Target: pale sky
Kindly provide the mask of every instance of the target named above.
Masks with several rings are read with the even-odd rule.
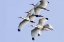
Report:
[[[42,35],[40,37],[36,36],[35,41],[32,41],[31,36],[31,31],[33,28],[29,26],[33,23],[30,23],[30,22],[25,26],[24,27],[21,32],[19,32],[17,31],[19,23],[24,19],[17,18],[20,16],[21,16],[25,17],[26,15],[26,13],[24,12],[26,12],[33,8],[34,7],[28,4],[34,3],[35,4],[40,0],[34,0],[36,1],[32,0],[0,0],[0,42],[64,42],[64,32],[63,34],[64,30],[64,0],[47,0],[51,3],[47,5],[47,8],[51,11],[48,11],[42,10],[41,13],[44,17],[48,17],[49,19],[49,21],[45,23],[51,24],[53,26],[54,30],[52,32],[51,30],[42,32]],[[36,23],[33,25],[37,25],[39,18],[36,18],[35,21]]]

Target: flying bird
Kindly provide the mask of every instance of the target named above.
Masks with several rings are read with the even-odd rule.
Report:
[[[40,36],[43,30],[44,32],[44,30],[49,31],[47,29],[53,30],[53,27],[49,24],[45,24],[42,29],[40,29],[36,26],[32,25],[32,27],[36,27],[31,31],[32,39],[33,40],[35,40],[35,36],[37,33],[39,37]]]
[[[21,28],[29,22],[35,23],[35,22],[30,20],[29,18],[30,14],[31,16],[34,11],[32,8],[29,12],[26,12],[24,13],[28,13],[26,17],[25,18],[21,17],[18,17],[23,19],[25,20],[21,21],[18,27],[18,31],[21,31]]]
[[[37,25],[35,26],[34,27],[36,27],[32,30],[31,31],[32,40],[35,40],[35,36],[37,32],[38,33],[43,27],[46,21],[48,21],[48,18],[41,18],[43,19],[39,19],[39,21]],[[31,26],[33,27],[32,25]]]
[[[45,0],[40,0],[36,5],[32,4],[29,4],[35,6],[38,8],[45,9],[43,10],[51,11],[46,8],[46,7],[49,2]]]

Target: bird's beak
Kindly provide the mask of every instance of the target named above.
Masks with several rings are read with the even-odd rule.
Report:
[[[28,13],[30,12],[26,12],[24,13]]]
[[[20,17],[18,18],[23,18],[21,17]]]
[[[28,4],[31,5],[36,6],[33,4]]]

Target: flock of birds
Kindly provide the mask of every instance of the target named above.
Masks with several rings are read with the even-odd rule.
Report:
[[[23,21],[21,21],[18,27],[18,31],[20,32],[23,26],[24,26],[30,22],[32,23],[36,23],[34,21],[37,17],[41,17],[43,18],[39,19],[38,24],[36,26],[32,25],[31,26],[35,28],[32,30],[31,31],[32,40],[35,40],[35,37],[37,33],[39,37],[42,33],[42,31],[46,30],[47,32],[47,29],[53,30],[53,27],[49,24],[45,24],[45,22],[46,22],[50,19],[43,17],[40,13],[40,11],[44,9],[44,10],[49,11],[51,11],[46,8],[47,4],[49,4],[49,2],[45,0],[40,0],[39,2],[34,5],[35,4],[29,4],[34,6],[35,7],[30,10],[28,11],[30,12],[26,12],[27,14],[28,15],[24,18],[25,17],[18,17],[23,19]]]

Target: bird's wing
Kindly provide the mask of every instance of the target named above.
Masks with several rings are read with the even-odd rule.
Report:
[[[39,30],[38,33],[40,35],[41,35],[43,30]]]
[[[41,25],[42,27],[42,21],[41,23],[42,20],[40,18],[37,25]]]
[[[52,25],[48,24],[49,25],[48,29],[53,30],[53,29]]]
[[[48,3],[46,0],[41,0],[41,4],[40,4],[43,8],[47,8],[46,7]]]
[[[34,7],[38,7],[36,6],[40,5],[40,2],[39,2],[37,3],[36,3]]]
[[[27,17],[31,16],[34,12],[34,8],[33,7],[30,11],[29,9],[29,12],[26,17]]]
[[[18,27],[18,29],[22,30],[20,29],[29,22],[29,21],[25,19],[21,22],[20,23]]]
[[[31,34],[32,38],[35,38],[36,35],[40,29],[38,28],[33,28],[35,29],[31,30]]]
[[[44,20],[46,19],[39,19],[38,25],[39,25],[43,26],[46,21]]]
[[[50,24],[46,24],[42,27],[45,28],[47,28],[51,30],[53,30],[53,28]]]

